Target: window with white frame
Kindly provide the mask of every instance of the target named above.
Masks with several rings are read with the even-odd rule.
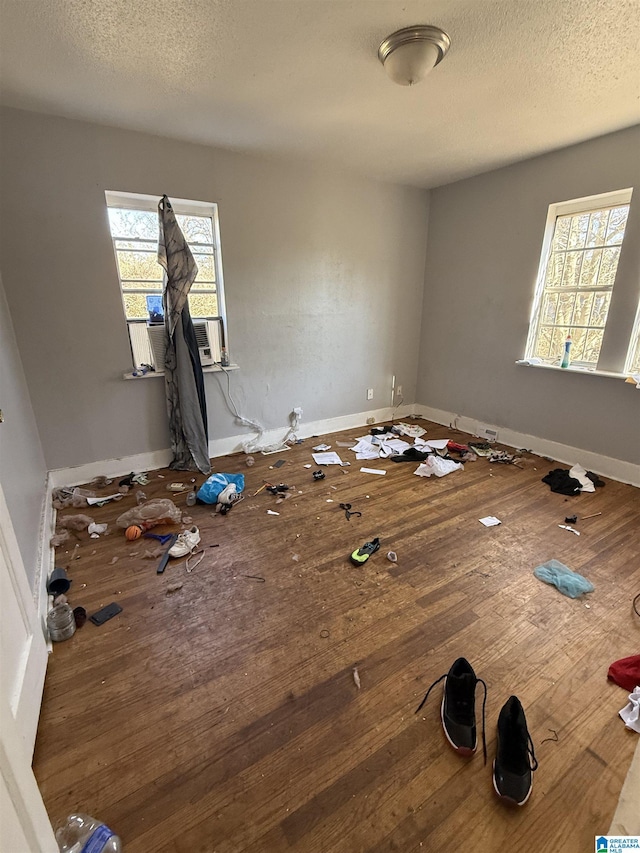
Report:
[[[573,366],[592,371],[597,369],[606,329],[620,255],[629,213],[632,189],[550,205],[525,357],[539,360],[543,364],[560,365],[567,338],[571,337],[570,359]],[[630,371],[640,369],[640,350],[637,322],[629,346],[625,368]]]
[[[151,364],[160,372],[164,365],[164,329],[162,318],[163,269],[157,259],[159,228],[157,207],[161,197],[108,191],[106,195],[109,221],[126,322],[128,327],[133,365]],[[193,320],[203,365],[219,362],[221,349],[225,344],[225,314],[217,204],[177,199],[170,199],[177,218],[199,270],[188,297],[190,314]]]

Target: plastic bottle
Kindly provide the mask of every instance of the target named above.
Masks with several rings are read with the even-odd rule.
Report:
[[[69,816],[65,825],[57,830],[55,834],[60,853],[122,853],[122,845],[120,839],[107,826],[96,819],[85,814],[77,813]]]
[[[147,497],[145,493],[142,491],[137,491],[136,494],[136,501],[137,505],[141,505],[147,501]]]
[[[230,364],[229,355],[226,347],[224,345],[221,349],[221,359],[220,363],[222,367],[228,367]]]
[[[570,352],[572,341],[570,332],[568,334],[564,344],[564,348],[563,355],[560,367],[563,368],[568,368],[570,363]]]

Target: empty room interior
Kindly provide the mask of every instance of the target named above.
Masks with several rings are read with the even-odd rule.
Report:
[[[221,0],[212,1],[0,0],[0,569],[2,573],[0,853],[287,853],[411,853],[442,849],[581,852],[632,849],[640,836],[640,4],[639,0]]]

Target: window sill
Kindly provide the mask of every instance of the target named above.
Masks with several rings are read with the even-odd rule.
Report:
[[[140,375],[134,375],[133,372],[123,373],[123,379],[128,380],[141,380],[159,377],[164,377],[164,371],[156,371],[154,372],[150,372]],[[223,368],[218,363],[213,365],[207,365],[202,367],[203,373],[209,373],[222,372],[240,369],[238,364],[231,364],[228,366]]]
[[[514,363],[518,366],[538,368],[549,370],[558,371],[563,373],[606,377],[627,380],[628,376],[627,374],[609,371],[597,370],[589,370],[585,368],[573,367],[563,368],[558,365],[551,365],[540,363],[531,363],[526,360],[519,360]]]

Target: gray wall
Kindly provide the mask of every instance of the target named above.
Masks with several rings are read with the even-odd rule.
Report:
[[[4,417],[4,423],[0,424],[0,482],[16,535],[29,583],[33,587],[39,556],[40,545],[39,532],[45,492],[46,467],[29,394],[16,342],[3,286],[0,279],[0,404]]]
[[[633,186],[635,191],[615,287],[621,297],[616,324],[623,342],[629,339],[637,305],[640,274],[640,128],[636,127],[431,191],[417,402],[503,427],[632,462],[640,461],[640,393],[623,380],[516,366],[514,361],[523,358],[548,204]]]
[[[242,368],[232,375],[232,391],[243,415],[261,420],[267,428],[285,426],[293,406],[302,405],[306,422],[390,405],[391,375],[395,374],[407,401],[414,400],[419,346],[429,197],[427,191],[368,181],[300,162],[234,153],[116,129],[7,109],[2,112],[0,259],[7,295],[48,468],[63,467],[166,448],[168,443],[162,380],[123,381],[121,374],[131,367],[128,342],[106,215],[104,191],[109,189],[218,202],[219,206],[231,356]],[[205,375],[212,439],[242,433],[226,409],[216,375]],[[372,404],[366,401],[366,388],[376,389]]]

